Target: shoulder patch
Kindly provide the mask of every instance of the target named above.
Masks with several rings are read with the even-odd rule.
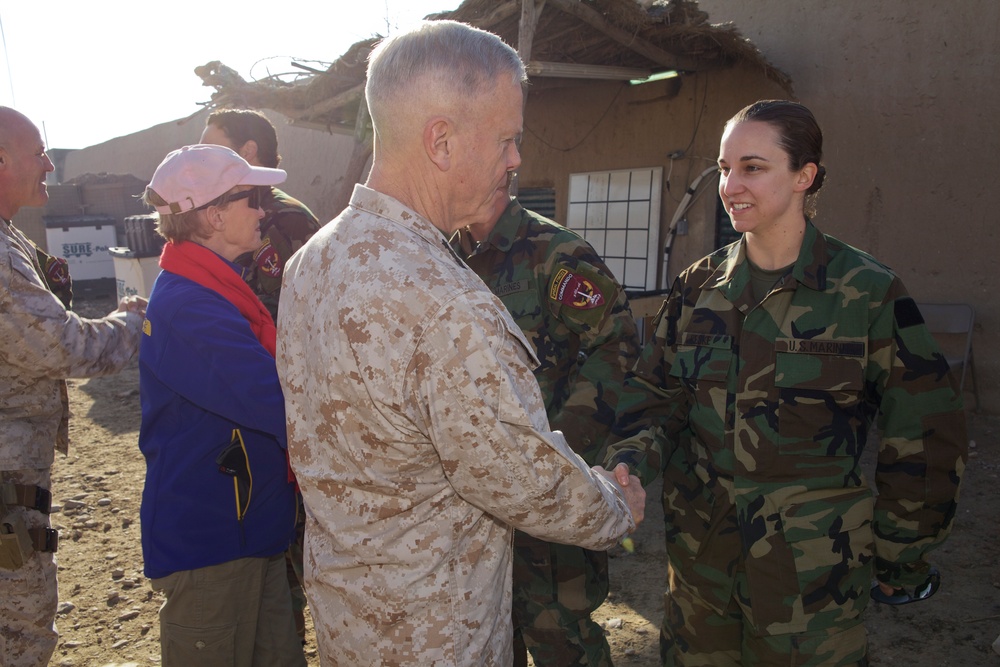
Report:
[[[565,268],[559,268],[549,285],[549,298],[569,307],[582,310],[588,310],[603,307],[606,302],[606,297],[598,286],[592,281],[580,274],[572,272]]]
[[[67,260],[60,257],[50,257],[47,258],[44,269],[48,283],[54,289],[62,288],[68,286],[70,283],[69,269]]]
[[[894,315],[897,325],[901,330],[912,326],[923,324],[924,321],[918,307],[912,298],[907,296],[896,300],[894,303]]]
[[[254,262],[262,274],[276,278],[280,276],[282,269],[280,256],[268,237],[262,240],[262,245],[255,252],[253,256]]]
[[[149,319],[144,319],[142,326],[142,330],[143,334],[147,336],[151,336],[151,324]]]

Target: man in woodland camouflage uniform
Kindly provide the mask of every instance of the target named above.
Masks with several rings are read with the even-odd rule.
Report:
[[[245,275],[247,282],[270,312],[276,318],[284,264],[320,227],[318,220],[306,205],[273,186],[264,196],[261,206],[265,214],[260,224],[262,244],[257,250],[239,257],[237,263],[250,269]],[[253,166],[277,168],[281,160],[278,150],[276,132],[270,121],[259,111],[241,109],[221,109],[209,114],[200,142],[230,147]]]
[[[571,447],[590,465],[595,465],[612,426],[618,397],[626,373],[638,355],[636,328],[623,288],[592,247],[576,233],[523,208],[516,199],[509,200],[493,224],[474,225],[461,231],[451,240],[454,248],[502,301],[532,345],[540,364],[533,372],[540,385],[551,428],[563,432]],[[526,664],[525,646],[530,651],[536,665],[611,665],[610,650],[602,628],[589,617],[604,601],[608,592],[607,552],[546,542],[517,530],[514,537],[513,602],[515,664]]]
[[[49,527],[51,467],[56,449],[65,453],[68,445],[68,405],[65,378],[94,376],[116,372],[132,359],[138,347],[146,300],[136,297],[123,298],[117,311],[101,319],[84,319],[67,310],[72,296],[70,279],[65,263],[42,252],[9,221],[23,206],[43,206],[47,200],[45,175],[53,170],[37,128],[22,113],[0,106],[0,332],[0,555],[0,666],[11,667],[46,665],[57,643],[54,621],[57,605],[56,565],[53,556],[58,544],[58,533]]]

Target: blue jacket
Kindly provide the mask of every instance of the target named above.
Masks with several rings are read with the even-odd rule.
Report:
[[[141,507],[142,543],[146,577],[154,578],[246,557],[268,557],[284,551],[292,540],[296,509],[294,485],[288,482],[284,402],[273,358],[267,353],[235,306],[217,293],[178,275],[163,270],[156,280],[149,301],[139,355],[142,416],[139,445],[148,465]],[[252,482],[244,517],[239,521],[234,477],[221,471],[216,457],[229,445],[236,427],[242,435]]]

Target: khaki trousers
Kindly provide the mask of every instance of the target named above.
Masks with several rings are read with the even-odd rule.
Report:
[[[160,611],[161,667],[304,667],[306,663],[293,618],[291,596],[286,574],[285,555],[281,553],[270,558],[245,558],[198,569],[178,572],[151,581],[152,588],[163,593],[167,598]]]

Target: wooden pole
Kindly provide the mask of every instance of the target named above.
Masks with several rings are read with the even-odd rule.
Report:
[[[546,0],[521,0],[521,14],[519,24],[518,43],[517,50],[522,62],[526,65],[530,61],[534,35],[538,21],[545,4]],[[524,85],[522,89],[523,94],[522,115],[526,112],[528,93],[528,86]],[[516,196],[518,189],[518,176],[516,172],[510,186],[510,193]]]

